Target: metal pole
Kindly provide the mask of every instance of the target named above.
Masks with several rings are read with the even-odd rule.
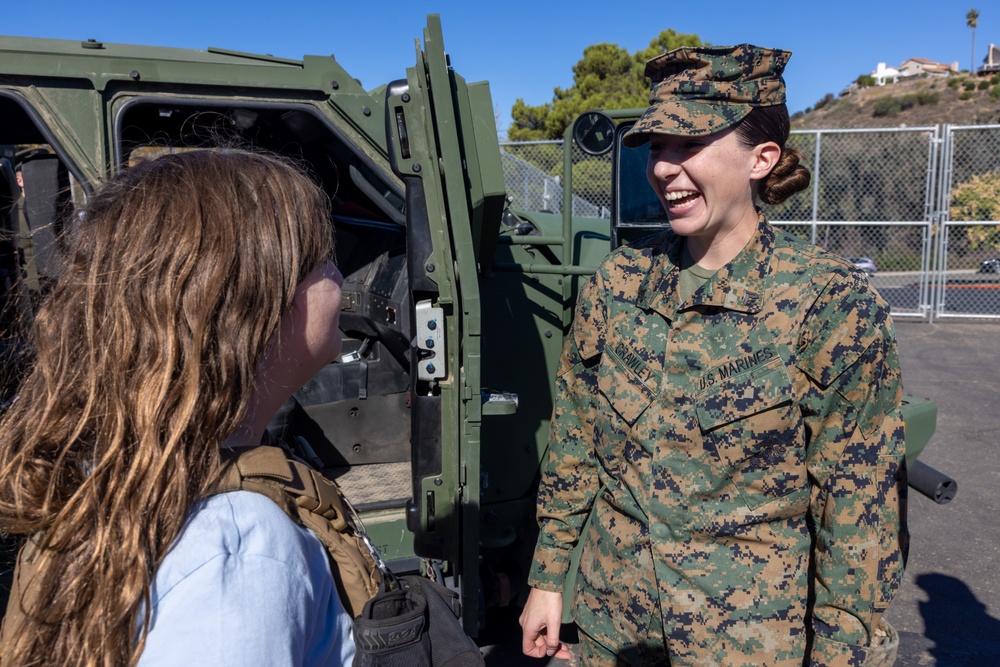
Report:
[[[820,173],[821,131],[816,131],[815,140],[813,174],[812,221],[812,225],[811,242],[815,245],[817,243],[818,200]]]

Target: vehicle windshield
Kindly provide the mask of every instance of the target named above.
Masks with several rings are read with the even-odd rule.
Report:
[[[618,130],[617,140],[619,144],[617,172],[617,227],[639,227],[662,228],[668,225],[666,214],[658,198],[646,179],[646,166],[649,154],[648,144],[631,149],[621,144],[621,138],[631,124],[622,124]]]

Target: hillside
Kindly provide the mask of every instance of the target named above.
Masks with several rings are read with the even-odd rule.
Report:
[[[961,74],[950,78],[915,77],[901,80],[897,83],[862,88],[840,97],[828,96],[807,113],[796,114],[792,119],[792,129],[864,128],[877,127],[910,127],[942,124],[969,125],[1000,123],[1000,74],[989,78]]]

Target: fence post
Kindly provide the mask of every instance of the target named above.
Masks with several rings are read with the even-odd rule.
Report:
[[[822,131],[817,129],[815,139],[813,174],[812,209],[812,220],[811,241],[814,245],[817,244],[818,209],[819,186],[820,180],[819,174],[820,166],[821,138]]]

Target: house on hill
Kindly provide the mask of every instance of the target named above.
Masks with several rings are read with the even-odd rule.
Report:
[[[886,66],[886,63],[880,62],[877,66],[876,70],[871,73],[877,85],[881,86],[891,80],[892,84],[896,82],[899,76],[899,71],[894,68]]]
[[[984,59],[984,63],[978,70],[978,74],[986,74],[1000,71],[1000,48],[991,42],[987,55]]]
[[[959,73],[958,63],[947,64],[933,61],[925,58],[913,57],[902,62],[898,69],[900,78],[923,75],[945,77]]]

